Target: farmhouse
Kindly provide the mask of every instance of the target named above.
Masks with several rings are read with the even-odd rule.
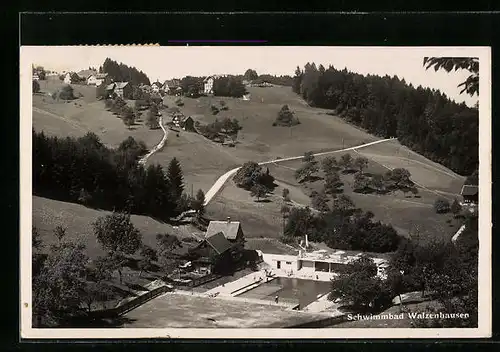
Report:
[[[180,86],[180,82],[181,83],[179,79],[174,79],[170,80],[166,80],[163,85],[163,90],[167,93],[175,93]]]
[[[116,94],[118,96],[122,98],[127,98],[131,96],[132,94],[132,86],[127,82],[114,82],[106,86],[106,91],[108,95]]]
[[[195,131],[194,128],[194,121],[191,116],[187,117],[185,116],[181,113],[174,113],[172,119],[172,123],[176,126],[185,130],[190,131]]]
[[[200,272],[215,273],[223,271],[231,268],[233,264],[237,262],[241,257],[241,252],[237,246],[226,239],[225,235],[221,232],[216,233],[208,236],[197,246],[189,250],[188,256],[193,266]]]
[[[163,85],[158,81],[154,82],[151,86],[151,88],[152,92],[157,93],[161,92],[160,91],[163,87]]]
[[[98,73],[94,70],[82,70],[77,73],[81,81],[89,82],[88,81],[88,79],[92,76],[94,76]]]
[[[108,80],[108,76],[107,73],[96,73],[98,74],[93,74],[87,77],[87,85],[91,85],[100,86],[100,85]]]
[[[477,205],[478,203],[478,186],[476,185],[463,185],[461,192],[461,196],[463,197],[463,203],[468,204],[472,204]]]

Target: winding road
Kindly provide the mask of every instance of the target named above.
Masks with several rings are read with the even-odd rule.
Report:
[[[168,135],[168,129],[166,129],[163,125],[163,116],[162,114],[159,118],[159,124],[164,133],[163,137],[159,143],[150,151],[143,157],[139,160],[139,164],[144,166],[148,159],[155,153],[163,148],[166,141],[167,141]]]
[[[217,180],[205,195],[205,207],[212,200],[226,182],[232,176],[238,171],[240,167],[237,167],[227,172],[221,176]],[[317,156],[321,156],[339,152],[346,151],[354,150],[388,141],[394,140],[397,138],[389,138],[368,143],[352,147],[342,149],[318,153],[312,155]],[[282,162],[302,159],[303,155],[298,156],[272,160],[258,163],[260,165],[274,164]]]

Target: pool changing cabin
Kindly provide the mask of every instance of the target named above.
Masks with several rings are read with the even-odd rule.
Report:
[[[292,275],[299,277],[304,276],[314,278],[314,274],[327,273],[339,273],[346,269],[348,263],[360,257],[364,253],[352,254],[348,254],[341,250],[331,251],[323,250],[319,250],[311,252],[306,252],[301,250],[298,255],[284,255],[259,252],[262,257],[263,261],[271,267],[280,276],[279,272],[284,272],[285,274]],[[378,276],[384,278],[386,277],[385,269],[387,268],[388,264],[387,260],[379,258],[372,258],[378,269]]]

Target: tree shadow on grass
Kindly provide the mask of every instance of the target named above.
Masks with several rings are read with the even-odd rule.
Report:
[[[266,199],[255,200],[256,203],[268,203],[272,202],[272,200],[265,198]]]
[[[342,173],[343,174],[353,174],[358,172],[358,170],[352,169],[345,169],[347,170],[343,170]]]

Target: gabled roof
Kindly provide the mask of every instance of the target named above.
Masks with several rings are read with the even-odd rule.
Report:
[[[106,73],[99,73],[95,75],[97,79],[101,79],[106,78],[108,74]]]
[[[478,186],[476,185],[463,185],[461,192],[461,195],[464,196],[473,196],[478,194]]]
[[[92,70],[83,70],[77,73],[81,78],[85,78],[85,79],[93,75],[96,75],[97,73],[96,71]]]
[[[207,238],[205,238],[205,241],[218,253],[216,254],[221,254],[232,248],[232,247],[231,243],[227,240],[222,232],[219,232]]]
[[[224,235],[227,240],[232,240],[236,239],[238,233],[241,228],[240,222],[232,221],[210,221],[210,222],[205,235],[205,239],[215,235],[221,231]]]
[[[120,89],[121,89],[128,85],[130,83],[126,82],[116,82],[116,84],[115,88]]]

